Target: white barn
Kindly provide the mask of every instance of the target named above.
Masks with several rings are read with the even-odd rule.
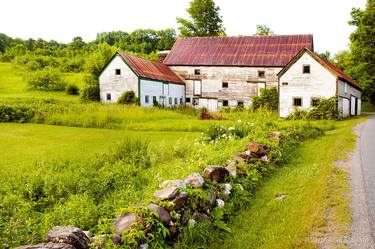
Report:
[[[337,108],[343,117],[358,115],[361,113],[361,88],[357,82],[347,75],[340,69],[331,63],[317,55],[307,48],[303,48],[278,74],[279,78],[279,109],[280,117],[287,117],[296,108],[302,108],[308,110],[315,106],[320,98],[324,98],[337,97]]]
[[[306,47],[313,50],[313,35],[274,35],[272,36],[252,36],[230,37],[204,37],[182,38],[178,39],[170,52],[162,62],[169,66],[172,70],[183,78],[186,84],[186,104],[198,108],[206,108],[210,111],[214,112],[223,107],[250,106],[252,97],[258,96],[260,88],[278,87],[278,79],[277,74],[302,48]]]
[[[185,83],[167,66],[161,63],[152,61],[129,55],[124,54],[117,52],[104,68],[99,77],[100,98],[102,102],[109,103],[116,102],[121,95],[127,91],[134,91],[137,97],[139,98],[141,106],[150,107],[154,105],[154,102],[167,107],[182,105],[185,103]]]

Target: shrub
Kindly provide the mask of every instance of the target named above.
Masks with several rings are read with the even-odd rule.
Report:
[[[340,118],[339,111],[338,113],[336,99],[337,98],[334,97],[327,99],[320,99],[317,106],[310,110],[310,111],[302,109],[297,108],[286,118],[289,120],[336,120]]]
[[[100,90],[98,85],[88,85],[82,90],[81,97],[81,102],[99,102],[100,100]]]
[[[135,91],[126,91],[120,96],[117,102],[120,104],[128,105],[135,104],[138,102],[137,98],[134,92]]]
[[[260,108],[265,108],[274,111],[278,110],[279,101],[278,94],[276,87],[273,87],[269,89],[263,88],[265,89],[260,89],[260,96],[255,97],[251,100],[253,100],[252,106],[253,110],[256,110]]]
[[[75,85],[68,85],[65,90],[67,91],[65,92],[69,95],[79,95],[79,88]]]
[[[62,73],[58,70],[53,68],[48,67],[43,69],[42,69],[35,72],[32,72],[26,75],[26,80],[30,89],[46,91],[61,91],[65,90],[65,85],[67,84],[63,81],[62,77]]]
[[[14,106],[0,105],[0,122],[18,122],[22,123],[31,121],[31,120],[34,116],[34,112],[32,109],[25,106]]]

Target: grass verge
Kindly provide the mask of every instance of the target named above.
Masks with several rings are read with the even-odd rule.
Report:
[[[348,175],[344,170],[338,168],[333,164],[338,160],[344,160],[348,152],[354,148],[355,142],[355,136],[352,131],[353,127],[365,119],[365,117],[336,122],[336,129],[329,132],[324,136],[312,141],[308,141],[304,143],[292,153],[290,162],[284,167],[277,170],[273,176],[260,187],[255,196],[251,206],[236,217],[231,225],[232,232],[222,240],[211,245],[210,248],[314,248],[326,241],[330,241],[332,237],[346,236],[351,221],[349,205],[350,201]],[[277,196],[285,196],[280,201]]]

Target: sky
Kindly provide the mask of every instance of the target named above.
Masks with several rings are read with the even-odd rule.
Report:
[[[130,32],[135,29],[142,28],[160,29],[171,28],[177,29],[176,17],[188,17],[186,10],[189,6],[190,0],[6,0],[1,3],[0,16],[0,33],[4,33],[12,37],[54,40],[67,43],[71,41],[74,36],[81,36],[86,42],[95,39],[97,33],[108,31],[123,31]],[[240,35],[253,35],[257,24],[266,24],[277,34],[313,34],[315,50],[320,52],[327,51],[334,53],[348,48],[350,35],[354,28],[347,23],[350,18],[351,7],[365,8],[366,0],[215,0],[216,4],[220,7],[227,35],[233,36]]]

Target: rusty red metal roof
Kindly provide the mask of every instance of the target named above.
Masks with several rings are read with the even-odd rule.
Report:
[[[166,58],[163,63],[170,66],[176,65],[195,66],[257,66],[280,67],[284,67],[301,49],[306,47],[313,51],[313,35],[274,35],[272,36],[254,36],[232,37],[205,37],[183,38],[177,40],[174,45],[171,51]]]
[[[183,80],[176,75],[167,65],[155,61],[151,61],[131,55],[125,54],[118,52],[121,57],[126,63],[134,72],[137,76],[155,80],[166,81],[173,83],[180,84],[185,84]]]

